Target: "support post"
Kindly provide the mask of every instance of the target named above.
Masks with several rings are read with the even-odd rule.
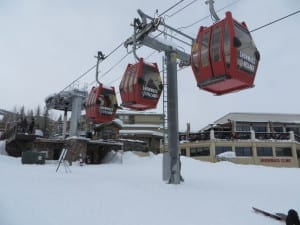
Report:
[[[64,109],[64,113],[63,128],[63,138],[65,139],[66,138],[67,124],[67,108]]]
[[[177,77],[177,71],[176,52],[172,51],[166,51],[167,76],[168,90],[167,88],[168,98],[168,151],[170,158],[170,173],[169,184],[179,184],[181,180],[180,169],[179,147],[178,126],[178,100]]]
[[[70,137],[74,136],[78,136],[78,126],[80,118],[81,113],[82,97],[80,96],[74,96],[72,100],[72,111],[70,123]]]

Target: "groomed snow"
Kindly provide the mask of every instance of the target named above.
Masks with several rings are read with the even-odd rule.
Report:
[[[62,166],[56,174],[57,162],[48,162],[44,165],[22,165],[20,158],[16,158],[0,155],[0,172],[1,176],[0,201],[0,225],[131,225],[251,225],[282,224],[282,223],[252,212],[251,207],[254,206],[274,212],[287,212],[291,207],[299,211],[300,170],[296,168],[277,168],[248,165],[238,165],[228,162],[209,163],[194,160],[186,157],[182,157],[182,172],[185,182],[178,185],[170,185],[162,181],[162,155],[153,155],[141,158],[130,152],[124,152],[122,159],[119,153],[111,153],[106,159],[106,164],[96,165],[85,165],[81,167],[76,163],[70,167],[72,173],[66,173]]]

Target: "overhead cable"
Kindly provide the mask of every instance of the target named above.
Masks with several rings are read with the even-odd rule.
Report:
[[[193,0],[193,1],[189,3],[183,7],[179,9],[170,15],[165,15],[170,18],[171,17],[172,17],[182,11],[189,6],[193,4],[197,1],[199,0]]]
[[[171,10],[184,1],[186,0],[181,0],[179,1],[170,7],[158,16],[160,17],[163,16],[165,14],[169,11]]]
[[[188,25],[177,28],[179,29],[186,29],[191,27],[206,19],[211,17],[211,15],[209,15],[204,17],[200,19],[199,19],[192,23]],[[238,1],[235,1],[217,10],[216,12],[219,12],[235,4],[241,0],[236,0]]]
[[[95,68],[96,68],[96,64],[90,68],[85,72],[82,74],[68,85],[63,89],[62,88],[61,92],[65,90],[71,86],[76,82],[79,80]]]
[[[96,64],[90,68],[85,72],[78,77],[63,89],[61,90],[63,91],[70,87],[76,82],[82,78],[95,68],[96,68],[97,64]],[[114,53],[122,46],[123,46],[124,42],[121,43],[108,54],[109,55],[104,56],[104,59],[108,58],[110,56]]]
[[[250,31],[250,32],[254,32],[261,29],[266,27],[270,25],[280,21],[287,18],[292,16],[300,12],[300,10],[298,10],[294,12],[289,14],[286,16],[285,16],[273,21],[261,26]]]

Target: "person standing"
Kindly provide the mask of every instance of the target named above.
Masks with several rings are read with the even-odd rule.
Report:
[[[300,225],[299,217],[297,212],[293,209],[290,209],[288,212],[288,214],[286,218],[286,225]]]
[[[34,128],[34,123],[35,125],[34,121],[34,117],[33,119],[32,117],[31,122],[29,126],[29,133],[32,134],[33,134]]]

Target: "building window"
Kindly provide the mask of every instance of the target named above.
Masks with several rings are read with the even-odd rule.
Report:
[[[181,155],[186,156],[186,149],[181,149]]]
[[[283,127],[273,127],[274,132],[283,132]]]
[[[292,131],[296,134],[299,134],[299,128],[295,127],[287,127],[286,130],[287,132]]]
[[[258,147],[256,148],[257,152],[257,156],[273,156],[273,154],[272,147]]]
[[[300,159],[300,150],[298,148],[296,152],[297,152],[297,158]]]
[[[195,148],[190,148],[190,155],[191,157],[196,156],[210,156],[210,151],[209,147],[199,147]]]
[[[119,115],[119,119],[123,121],[122,122],[125,124],[128,124],[129,122],[129,116],[127,115]]]
[[[129,115],[129,119],[128,123],[131,124],[135,124],[135,119],[133,115]]]
[[[236,146],[235,151],[236,156],[253,156],[252,147],[237,147]]]
[[[218,155],[224,152],[232,151],[232,147],[230,146],[217,146],[216,149],[216,155]]]
[[[267,130],[265,126],[253,126],[253,130],[256,132],[267,132]]]
[[[286,156],[291,157],[292,155],[292,151],[290,147],[277,147],[275,148],[276,156],[278,157],[282,156]]]
[[[244,125],[239,125],[236,127],[236,131],[245,132],[249,132],[250,130],[250,126]]]

